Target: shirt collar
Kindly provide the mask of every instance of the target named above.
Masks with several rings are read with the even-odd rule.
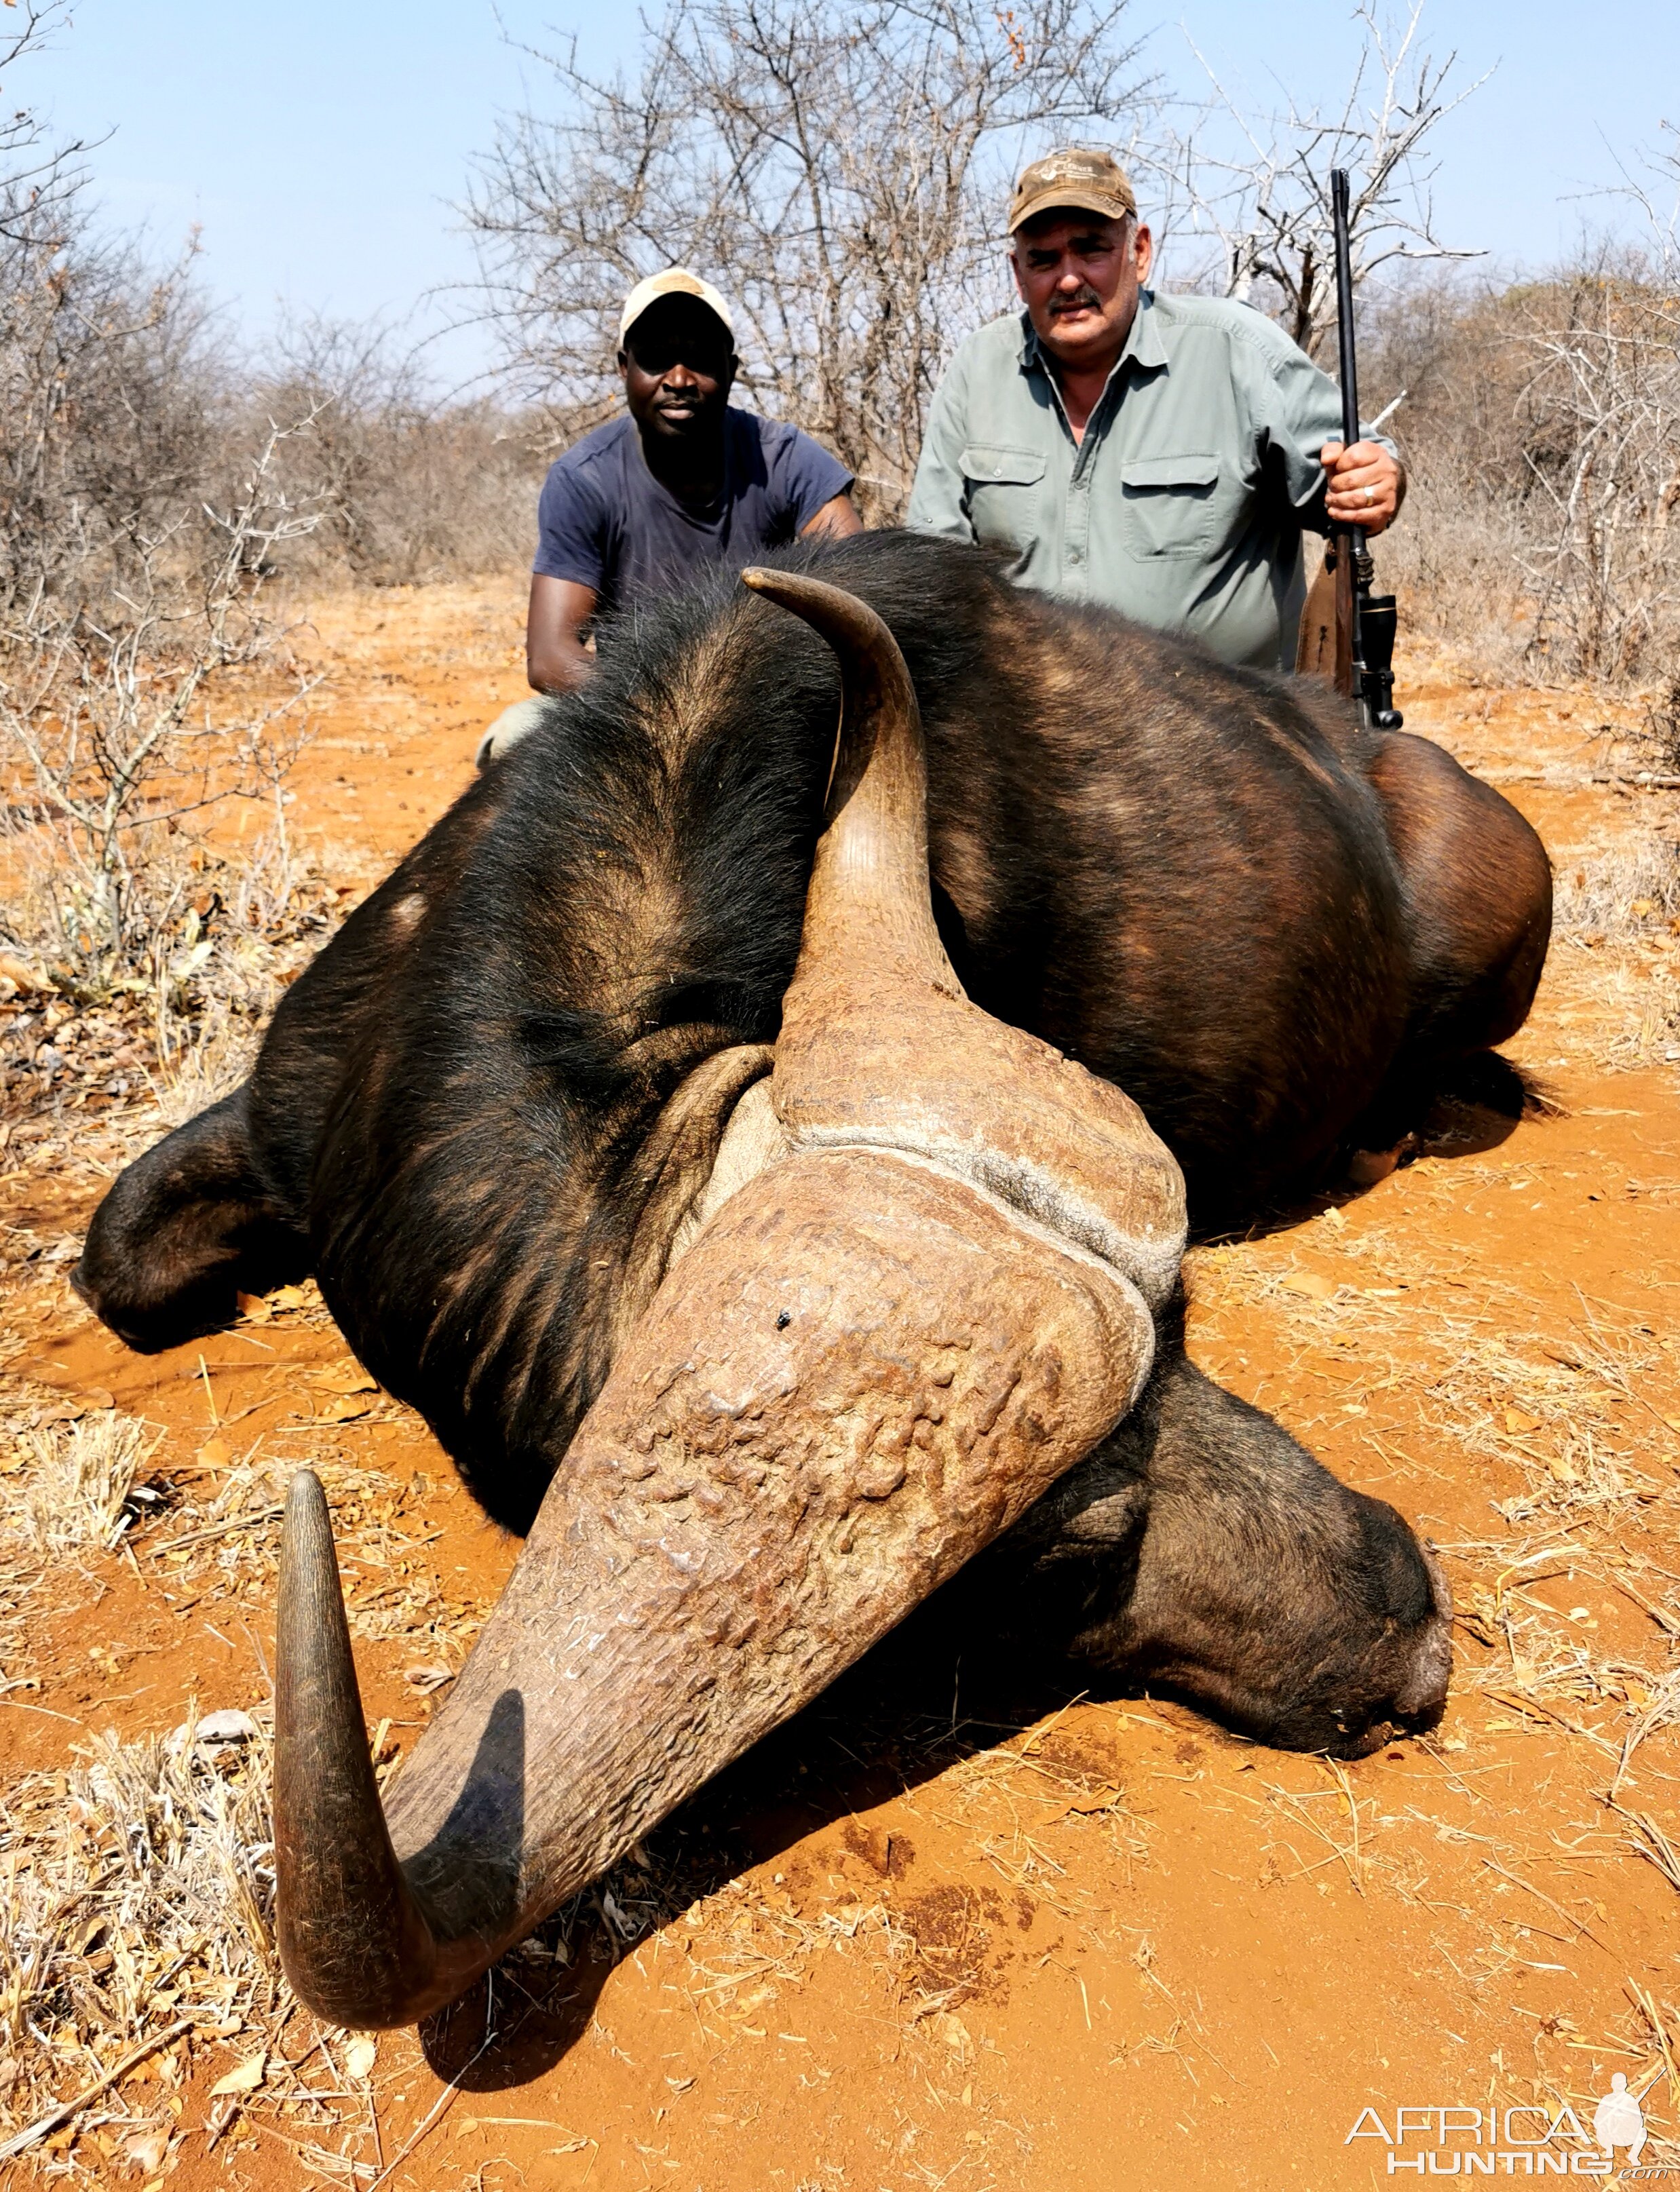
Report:
[[[1144,369],[1168,368],[1169,361],[1158,324],[1154,293],[1146,288],[1140,290],[1138,307],[1123,349],[1109,378],[1111,385],[1129,362]],[[1020,316],[1022,334],[1021,369],[1049,371],[1049,362],[1025,308]]]

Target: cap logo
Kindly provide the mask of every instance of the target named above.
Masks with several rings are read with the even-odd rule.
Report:
[[[1129,177],[1111,154],[1092,148],[1071,147],[1056,151],[1028,165],[1021,173],[1009,210],[1009,225],[1012,233],[1036,214],[1060,205],[1097,212],[1110,219],[1135,212],[1136,200]],[[1068,194],[1059,200],[1058,190]]]

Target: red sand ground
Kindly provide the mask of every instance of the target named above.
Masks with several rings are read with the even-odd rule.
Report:
[[[1673,1633],[1613,1579],[1674,1570],[1680,1381],[1668,1335],[1680,1268],[1680,1147],[1671,1065],[1608,1073],[1600,1025],[1572,973],[1554,980],[1515,1053],[1543,1070],[1569,1115],[1506,1127],[1489,1119],[1370,1192],[1257,1242],[1203,1253],[1194,1267],[1193,1353],[1230,1386],[1272,1410],[1345,1477],[1395,1501],[1443,1544],[1464,1608],[1454,1703],[1439,1734],[1346,1769],[1242,1744],[1186,1710],[1146,1701],[1071,1702],[952,1696],[956,1734],[940,1749],[886,1738],[892,1670],[769,1744],[696,1813],[741,1862],[715,1867],[715,1891],[612,1966],[511,1963],[488,2006],[505,2035],[446,2089],[486,2029],[483,1989],[439,2034],[382,2035],[372,2081],[379,2132],[349,2140],[357,2159],[413,2187],[663,2186],[708,2192],[1361,2185],[1388,2179],[1386,2147],[1347,2136],[1369,2104],[1391,2131],[1396,2106],[1590,2105],[1620,2066],[1637,2087],[1660,2061],[1631,1989],[1680,2001],[1676,1892],[1603,1800],[1619,1743],[1674,1658]],[[370,882],[467,781],[476,732],[520,687],[513,585],[364,597],[318,613],[318,653],[333,671],[317,737],[295,777],[295,824],[336,875]],[[92,1394],[163,1427],[181,1469],[213,1433],[231,1450],[279,1432],[426,1487],[402,1510],[416,1573],[477,1618],[512,1561],[414,1418],[329,1425],[303,1372],[344,1358],[335,1332],[285,1311],[191,1348],[142,1360],[93,1325],[64,1287],[41,1325],[14,1332],[13,1367],[71,1396]],[[107,1561],[31,1615],[27,1667],[41,1686],[0,1715],[0,1774],[60,1762],[84,1730],[166,1731],[188,1710],[265,1698],[272,1586],[176,1596],[145,1556]],[[1520,1493],[1569,1427],[1523,1415],[1522,1373],[1489,1368],[1483,1342],[1520,1331],[1519,1362],[1559,1361],[1599,1327],[1642,1367],[1627,1394],[1596,1378],[1599,1444],[1623,1456],[1640,1487],[1586,1530],[1560,1509],[1554,1557],[1500,1580],[1500,1544],[1546,1549],[1546,1515],[1519,1529],[1491,1505]],[[1411,722],[1510,775],[1575,751],[1555,699],[1487,698],[1413,665]],[[204,2089],[241,2052],[208,2051],[186,2090],[175,2183],[319,2182],[273,2128],[238,2128],[208,2155]],[[1510,786],[1557,846],[1627,818],[1614,788]],[[358,1647],[369,1714],[406,1744],[420,1723],[403,1640]],[[1531,1681],[1537,1635],[1645,1672],[1619,1703],[1609,1679],[1584,1704]],[[1643,1748],[1620,1801],[1677,1829],[1671,1738]],[[13,1174],[9,1223],[71,1234],[91,1204]],[[1680,2119],[1680,2092],[1660,2078],[1646,2101],[1660,2133]],[[85,2138],[69,2155],[97,2176],[126,2177]],[[1500,1624],[1520,1590],[1529,1645]],[[300,2055],[310,2021],[296,2017],[283,2045]]]

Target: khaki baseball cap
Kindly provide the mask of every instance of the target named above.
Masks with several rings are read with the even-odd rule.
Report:
[[[711,311],[721,323],[733,344],[734,330],[730,312],[719,292],[688,269],[673,265],[638,283],[630,292],[624,305],[620,328],[620,345],[621,348],[634,323],[654,304],[672,295],[693,297]]]
[[[1013,236],[1025,222],[1040,214],[1063,208],[1088,210],[1117,220],[1137,213],[1136,199],[1129,178],[1110,153],[1096,150],[1071,148],[1058,151],[1029,165],[1021,174],[1009,211],[1008,231]]]

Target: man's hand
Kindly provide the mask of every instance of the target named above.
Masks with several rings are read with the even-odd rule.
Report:
[[[1404,498],[1406,485],[1404,470],[1391,454],[1376,443],[1363,440],[1346,448],[1340,442],[1331,441],[1323,445],[1320,456],[1327,474],[1326,511],[1332,525],[1357,527],[1374,535],[1391,523]]]

